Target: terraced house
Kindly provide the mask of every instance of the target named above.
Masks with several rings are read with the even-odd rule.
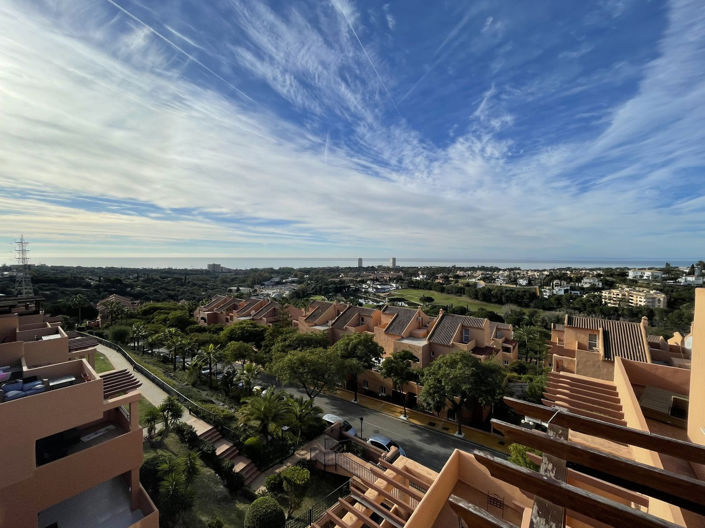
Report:
[[[582,344],[598,331],[598,349],[609,350],[612,380],[555,370],[550,374],[542,406],[505,397],[505,402],[516,412],[542,425],[534,430],[493,419],[494,427],[505,435],[506,441],[532,447],[543,454],[526,453],[537,469],[521,467],[483,451],[454,451],[438,474],[401,456],[391,464],[381,461],[377,467],[327,454],[315,458],[352,476],[350,495],[341,499],[312,525],[317,528],[380,528],[391,525],[396,528],[485,527],[507,528],[532,527],[602,528],[608,526],[651,528],[705,527],[705,383],[705,288],[696,291],[695,318],[691,333],[690,370],[661,362],[643,360],[647,353],[633,348],[643,343],[635,338],[641,325],[608,327],[603,320],[569,319],[560,331],[564,339]],[[660,339],[650,339],[650,343],[663,347]]]
[[[40,314],[22,316],[9,314],[0,316],[0,424],[0,525],[23,527],[75,527],[105,525],[117,528],[158,528],[158,511],[139,482],[139,469],[143,460],[143,434],[139,422],[140,383],[128,371],[111,371],[98,375],[93,367],[96,343],[89,339],[70,337],[55,321]]]
[[[283,306],[276,302],[266,298],[251,298],[245,299],[224,295],[218,295],[205,305],[200,306],[194,311],[193,316],[198,323],[203,325],[218,324],[228,325],[243,320],[251,320],[259,324],[270,325],[286,318],[292,321],[297,321],[303,311],[291,305]]]

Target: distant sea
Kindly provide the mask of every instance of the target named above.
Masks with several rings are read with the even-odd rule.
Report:
[[[235,269],[270,268],[353,267],[357,266],[357,258],[251,258],[247,257],[225,258],[190,257],[122,257],[118,258],[84,257],[66,257],[60,258],[33,259],[33,263],[61,266],[150,268],[203,269],[210,263],[218,263],[225,267]],[[499,259],[461,259],[405,258],[399,257],[396,261],[397,267],[450,266],[466,267],[479,266],[493,266],[501,268],[543,269],[574,267],[572,268],[594,268],[617,267],[639,268],[644,267],[662,267],[667,260],[672,266],[687,266],[700,259],[656,259],[652,258],[616,259],[605,258],[561,260]],[[389,258],[363,258],[363,266],[389,266]]]

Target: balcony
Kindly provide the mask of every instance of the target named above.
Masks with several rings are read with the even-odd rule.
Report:
[[[139,492],[139,508],[132,510],[130,493],[127,480],[120,476],[104,482],[96,486],[40,512],[38,516],[38,524],[39,528],[51,526],[55,523],[62,528],[81,528],[87,526],[99,526],[109,528],[158,528],[158,512],[141,485]]]

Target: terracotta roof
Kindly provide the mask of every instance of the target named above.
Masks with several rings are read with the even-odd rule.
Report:
[[[225,300],[231,298],[223,295],[216,295],[213,299],[206,304],[201,307],[201,311],[210,311],[219,305]]]
[[[68,344],[69,352],[73,352],[78,350],[90,348],[97,346],[99,343],[95,338],[89,337],[76,337],[68,340]]]
[[[452,340],[457,331],[459,326],[464,326],[472,328],[483,328],[486,319],[444,313],[440,320],[436,322],[432,332],[429,336],[428,341],[434,343],[448,345],[452,344]]]
[[[244,301],[245,304],[240,308],[236,310],[237,316],[247,316],[252,309],[257,303],[261,301],[261,299],[250,298]]]
[[[396,314],[385,329],[385,333],[395,335],[401,335],[403,331],[408,325],[416,314],[416,310],[410,308],[391,306],[386,306],[382,311],[386,313]]]
[[[364,316],[372,316],[375,310],[371,308],[367,308],[356,306],[349,306],[346,310],[341,313],[335,320],[331,326],[337,329],[344,329],[358,314]]]
[[[254,314],[252,315],[252,319],[260,319],[266,316],[270,312],[280,307],[278,303],[271,301],[264,306]]]
[[[660,345],[662,338],[662,336],[652,335],[648,335],[647,338],[648,342],[651,343],[658,344]]]
[[[304,320],[308,322],[314,322],[323,315],[325,311],[329,309],[333,304],[329,302],[318,301],[315,308]]]
[[[644,347],[644,342],[641,331],[641,325],[637,323],[589,317],[568,316],[567,325],[579,328],[597,330],[601,328],[603,332],[605,348],[604,354],[606,360],[612,360],[617,356],[636,361],[647,362],[647,359]]]

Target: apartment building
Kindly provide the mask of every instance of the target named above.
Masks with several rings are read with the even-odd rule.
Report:
[[[450,526],[511,528],[536,527],[600,528],[608,526],[629,526],[651,528],[698,527],[705,526],[705,385],[701,382],[705,373],[705,289],[697,290],[691,370],[615,356],[612,381],[562,372],[550,373],[542,406],[505,397],[505,402],[519,414],[543,425],[541,429],[527,429],[495,419],[492,425],[504,434],[507,443],[518,443],[538,450],[541,454],[526,453],[538,469],[522,468],[479,449],[472,452],[455,450],[438,474],[401,456],[392,464],[381,462],[382,470],[358,471],[350,464],[355,489],[314,523],[314,528],[353,527],[437,528]]]
[[[98,375],[93,368],[95,345],[67,335],[55,321],[48,320],[41,314],[26,316],[9,314],[0,317],[0,468],[0,525],[23,527],[59,527],[66,528],[103,525],[118,528],[158,528],[158,512],[138,480],[143,457],[142,447],[143,435],[139,422],[140,383],[127,371],[111,371]]]
[[[645,306],[653,308],[665,308],[667,303],[667,296],[661,292],[640,288],[619,288],[615,289],[607,290],[602,291],[602,303],[615,307],[623,306],[640,307]]]

